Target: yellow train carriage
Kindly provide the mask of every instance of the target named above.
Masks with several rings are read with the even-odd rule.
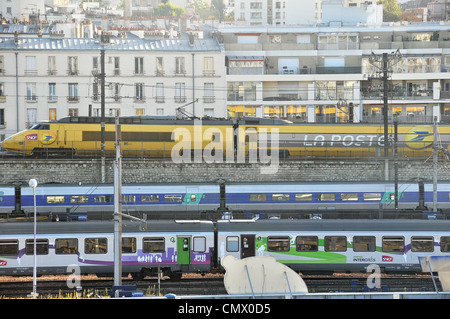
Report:
[[[121,145],[123,156],[171,157],[173,154],[172,149],[177,146],[180,148],[179,157],[188,150],[193,152],[197,149],[203,150],[211,144],[223,143],[224,150],[226,141],[220,137],[226,135],[225,130],[233,125],[230,121],[209,121],[209,124],[204,121],[147,118],[142,117],[128,117],[120,120],[122,134],[121,139]],[[99,118],[79,117],[71,117],[52,122],[39,123],[28,129],[15,134],[6,139],[2,143],[2,148],[16,153],[39,156],[47,154],[57,154],[87,156],[98,156],[101,152],[101,126]],[[116,133],[115,118],[107,118],[105,128],[105,150],[107,156],[115,153]]]
[[[247,157],[257,153],[257,157],[265,152],[279,152],[280,158],[341,157],[375,157],[384,156],[384,129],[382,125],[348,124],[293,124],[288,121],[280,120],[248,118],[237,122],[230,120],[200,120],[140,117],[127,117],[120,120],[122,136],[122,152],[124,156],[151,157],[163,157],[188,161],[192,158],[201,161],[209,158],[216,160],[244,153]],[[81,117],[69,117],[53,122],[40,123],[27,130],[15,134],[1,143],[3,149],[23,154],[39,156],[46,154],[66,154],[84,156],[99,156],[101,152],[101,126],[99,118]],[[398,125],[398,157],[425,157],[431,155],[433,142],[433,125]],[[115,118],[106,118],[105,133],[105,150],[107,155],[113,155],[115,151]],[[439,126],[439,144],[447,150],[450,140],[450,126]],[[394,127],[389,126],[389,140],[394,141]],[[393,148],[389,147],[389,156],[392,156]]]
[[[305,158],[310,157],[377,157],[384,156],[384,130],[383,125],[343,124],[313,124],[315,125],[285,126],[279,127],[279,146],[281,150],[286,149],[291,157]],[[399,157],[425,157],[432,154],[433,139],[434,129],[432,125],[399,125],[397,137],[397,153]],[[450,141],[450,126],[439,126],[438,131],[438,144],[447,150]],[[390,147],[388,149],[388,156],[393,156],[395,132],[393,126],[389,126],[388,134]]]

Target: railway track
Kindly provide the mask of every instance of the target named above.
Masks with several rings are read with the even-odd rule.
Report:
[[[347,276],[343,277],[329,276],[303,276],[304,280],[310,293],[347,292],[413,292],[436,291],[431,276],[410,276],[400,275],[398,276],[385,276],[381,278],[379,286],[372,289],[368,286],[367,276]],[[173,281],[165,279],[161,280],[159,284],[157,278],[151,278],[138,281],[127,279],[122,280],[122,285],[135,285],[138,291],[142,291],[145,296],[163,296],[169,293],[180,295],[216,295],[227,294],[223,282],[223,277],[207,277],[183,278],[179,281]],[[112,278],[94,279],[81,280],[81,288],[69,288],[66,280],[38,280],[37,288],[40,298],[97,298],[108,297],[115,282]],[[0,298],[27,298],[32,290],[32,280],[28,279],[0,282]],[[436,278],[437,289],[442,292],[439,282]]]

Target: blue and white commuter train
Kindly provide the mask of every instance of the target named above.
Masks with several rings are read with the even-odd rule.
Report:
[[[160,218],[176,218],[183,215],[198,218],[204,212],[225,211],[246,213],[250,216],[258,214],[267,218],[286,213],[295,218],[296,213],[323,211],[363,211],[395,208],[395,192],[393,183],[266,183],[262,184],[137,184],[122,186],[122,211],[133,215],[146,214],[151,218],[154,216]],[[36,187],[36,208],[39,215],[70,213],[109,216],[113,212],[114,204],[113,185],[87,185],[43,184]],[[34,205],[33,191],[29,186],[16,187],[4,184],[0,189],[0,213],[4,216],[19,211],[27,216],[33,213]],[[400,183],[398,189],[398,210],[413,210],[419,207],[424,210],[433,208],[433,184],[424,184],[422,191],[418,183]],[[439,183],[437,190],[437,206],[440,211],[450,210],[450,183]]]
[[[195,220],[174,221],[152,220],[144,224],[136,221],[124,221],[122,227],[122,271],[126,274],[131,273],[135,279],[156,273],[157,268],[173,278],[179,278],[185,272],[207,272],[220,269],[221,261],[227,254],[239,259],[256,256],[271,256],[294,270],[303,272],[364,271],[371,265],[378,265],[384,272],[421,272],[419,258],[430,256],[450,257],[450,220],[297,220],[220,220],[216,222]],[[37,222],[36,253],[38,274],[57,274],[72,273],[73,266],[79,267],[80,273],[112,274],[114,261],[114,221],[88,221],[64,223]],[[0,275],[29,275],[33,273],[34,257],[34,239],[33,222],[0,222]]]

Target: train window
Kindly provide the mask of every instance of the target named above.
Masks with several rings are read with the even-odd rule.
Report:
[[[147,238],[143,238],[143,252],[146,253],[151,253],[164,252],[165,250],[165,239],[162,237],[145,237]]]
[[[265,194],[250,194],[249,198],[251,202],[252,201],[267,201],[267,195]]]
[[[55,204],[64,203],[64,196],[47,196],[46,199],[47,203],[50,204]]]
[[[142,195],[141,198],[141,202],[159,202],[159,195]]]
[[[164,198],[165,202],[182,202],[182,195],[165,195]]]
[[[353,250],[356,252],[372,252],[376,251],[376,240],[375,236],[354,236],[353,239]]]
[[[230,236],[226,238],[226,248],[227,252],[238,252],[239,250],[239,237],[237,236]]]
[[[122,253],[136,253],[136,238],[132,237],[122,237]]]
[[[136,196],[134,195],[122,195],[122,202],[127,203],[131,202],[132,203],[136,202]]]
[[[288,194],[273,194],[272,196],[272,200],[275,201],[289,201],[290,197],[290,195]]]
[[[434,250],[434,238],[432,237],[427,237],[414,236],[411,240],[411,250],[414,252],[433,252]]]
[[[268,237],[268,251],[279,252],[288,252],[290,249],[290,238],[287,236],[280,237],[276,236],[272,236]]]
[[[331,193],[322,193],[324,194],[319,194],[318,196],[318,200],[321,201],[335,201],[335,194]]]
[[[443,252],[450,252],[450,237],[448,236],[441,236],[440,241],[440,251]]]
[[[94,197],[94,202],[97,203],[109,203],[113,202],[113,197],[110,195],[99,195]]]
[[[206,238],[204,237],[193,237],[193,251],[196,252],[205,252],[206,250]]]
[[[0,240],[0,256],[5,255],[17,255],[18,253],[19,243],[18,245],[18,240]]]
[[[190,201],[192,202],[196,202],[197,198],[197,195],[195,194],[191,194],[190,197]]]
[[[405,248],[405,244],[404,237],[398,237],[384,236],[382,239],[382,251],[385,252],[403,252]]]
[[[87,196],[71,196],[70,202],[73,203],[88,203],[89,201],[89,197]]]
[[[64,239],[56,239],[55,242],[55,253],[58,254],[77,254],[78,252],[78,239],[74,238],[66,238]]]
[[[39,124],[39,123],[34,125],[29,129],[36,130],[48,130],[50,129],[50,125],[46,124]]]
[[[381,193],[364,193],[363,195],[364,201],[380,201],[381,199]]]
[[[312,201],[313,199],[313,198],[312,194],[295,194],[295,200],[298,201]]]
[[[446,236],[441,236],[440,241],[440,248],[441,252],[450,252],[450,237]]]
[[[297,236],[296,239],[296,250],[299,251],[318,251],[318,237],[316,236]]]
[[[341,201],[358,201],[358,194],[356,193],[341,193]]]
[[[325,236],[324,241],[324,247],[325,251],[337,251],[341,252],[347,250],[347,240],[346,236]]]
[[[107,238],[86,238],[85,241],[85,253],[88,254],[103,254],[107,253]]]
[[[36,239],[36,254],[39,255],[47,255],[49,251],[49,243],[48,239]],[[34,253],[34,239],[27,239],[26,242],[26,254],[29,255],[33,255]]]

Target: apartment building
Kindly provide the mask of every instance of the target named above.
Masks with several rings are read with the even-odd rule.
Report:
[[[234,6],[235,10],[235,19],[238,24],[250,26],[255,25],[273,25],[300,24],[304,25],[318,23],[320,22],[321,14],[321,0],[239,0],[235,0]]]
[[[383,93],[383,84],[380,78],[380,62],[375,62],[386,52],[390,58],[388,111],[390,120],[395,116],[403,123],[432,123],[434,115],[441,121],[448,121],[450,114],[450,24],[441,22],[433,24],[386,23],[377,25],[329,26],[332,24],[304,27],[299,26],[271,27],[264,26],[230,27],[221,29],[226,55],[228,96],[227,101],[229,115],[237,118],[247,115],[286,118],[299,122],[323,122],[334,123],[355,122],[382,123]]]
[[[20,37],[0,37],[0,135],[7,136],[43,120],[54,120],[67,116],[101,116],[101,83],[99,77],[101,70],[101,50],[105,50],[105,108],[107,116],[129,116],[133,115],[172,116],[176,115],[176,109],[190,103],[182,109],[198,117],[209,116],[226,117],[226,85],[224,61],[225,57],[223,47],[214,39],[163,39],[157,40],[112,38],[106,44],[96,39],[82,39],[55,37]]]

